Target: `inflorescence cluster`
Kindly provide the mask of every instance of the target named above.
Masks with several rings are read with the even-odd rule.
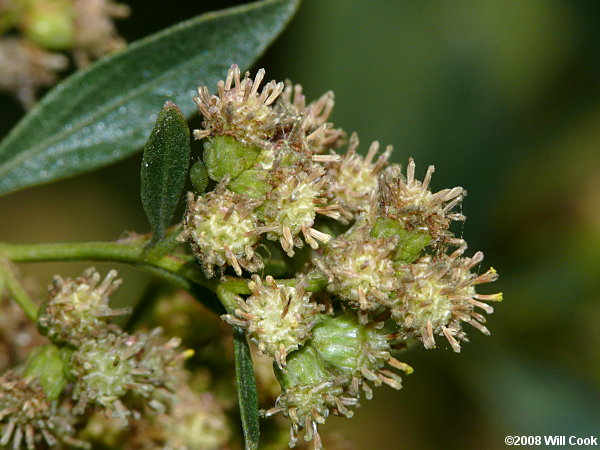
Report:
[[[401,374],[410,374],[413,368],[396,358],[398,351],[414,344],[429,349],[439,345],[459,352],[467,337],[465,323],[488,335],[483,314],[494,312],[489,302],[502,300],[502,294],[478,294],[476,286],[497,280],[495,269],[481,271],[482,252],[466,257],[467,242],[453,234],[452,223],[466,219],[457,209],[467,192],[461,187],[431,191],[432,165],[420,180],[412,158],[404,169],[389,162],[391,146],[380,152],[379,142],[372,143],[364,157],[358,152],[359,138],[353,133],[346,144],[346,134],[328,121],[335,101],[331,92],[308,104],[299,85],[271,81],[261,86],[265,73],[261,68],[253,79],[233,65],[213,96],[204,85],[195,99],[204,122],[193,135],[203,143],[203,155],[191,168],[190,177],[195,191],[189,192],[179,241],[188,245],[208,279],[247,275],[248,295],[237,297],[222,319],[246,332],[260,354],[270,356],[282,392],[263,416],[280,413],[291,422],[289,446],[295,446],[300,432],[318,449],[323,448],[318,428],[331,414],[351,417],[362,397],[372,398],[373,388],[385,384],[397,390],[402,386]],[[0,379],[0,445],[35,447],[39,443],[86,447],[90,434],[110,435],[109,421],[117,421],[151,440],[139,448],[219,448],[229,438],[223,412],[211,395],[199,395],[191,390],[183,363],[191,353],[179,350],[179,339],[164,340],[161,329],[130,334],[110,321],[128,311],[111,309],[109,300],[120,284],[112,270],[104,279],[92,268],[76,279],[55,278],[48,300],[40,307],[37,325],[50,344],[36,348],[23,366],[8,372]],[[82,433],[81,417],[86,414],[90,422]]]
[[[229,437],[229,429],[222,408],[209,393],[199,394],[186,384],[189,377],[182,363],[194,353],[180,350],[180,338],[165,339],[161,328],[130,334],[108,320],[128,312],[110,308],[110,299],[121,283],[113,269],[104,279],[92,267],[75,279],[64,279],[57,276],[49,289],[48,299],[41,305],[38,317],[38,328],[50,343],[33,348],[24,364],[6,372],[0,379],[0,446],[15,448],[89,448],[96,445],[111,446],[105,439],[116,432],[124,448],[219,448]],[[127,432],[138,441],[143,436],[144,442],[128,441]],[[203,436],[195,435],[202,430]]]
[[[248,73],[242,78],[237,65],[230,68],[226,80],[218,83],[216,96],[201,86],[196,102],[204,120],[194,136],[204,142],[203,160],[198,162],[215,187],[208,192],[190,192],[182,239],[189,242],[208,278],[225,273],[229,267],[240,277],[244,270],[253,274],[248,298],[238,300],[239,309],[223,318],[231,324],[244,328],[261,353],[271,355],[283,392],[267,416],[280,412],[291,420],[291,446],[295,445],[298,432],[304,428],[306,440],[313,440],[316,448],[321,446],[317,428],[331,413],[350,417],[362,394],[372,397],[372,387],[384,383],[398,390],[401,386],[400,372],[411,373],[411,367],[392,356],[393,350],[414,342],[433,349],[439,336],[457,353],[468,339],[462,325],[467,323],[488,335],[483,312],[494,312],[488,302],[501,300],[501,294],[477,294],[476,285],[494,281],[498,276],[493,269],[477,274],[483,255],[480,251],[469,257],[463,256],[468,245],[451,231],[452,222],[466,219],[457,209],[466,193],[461,186],[434,192],[429,189],[434,166],[428,168],[422,181],[417,178],[415,162],[410,158],[406,170],[388,162],[391,146],[378,156],[379,143],[372,143],[365,158],[358,153],[358,135],[352,134],[345,154],[337,153],[345,142],[345,133],[328,122],[335,101],[330,91],[313,103],[306,103],[301,86],[270,81],[261,87],[265,72],[261,69],[253,80]],[[273,252],[261,252],[261,247],[277,251],[277,244],[294,277],[279,283],[268,275],[263,279]],[[312,249],[308,252],[298,252],[306,243]],[[309,279],[314,285],[307,289]]]

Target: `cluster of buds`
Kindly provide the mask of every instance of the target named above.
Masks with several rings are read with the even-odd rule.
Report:
[[[111,318],[124,314],[127,310],[113,310],[109,304],[111,297],[121,284],[114,269],[102,280],[99,273],[90,267],[81,277],[74,279],[55,278],[49,290],[49,299],[41,306],[37,326],[55,345],[68,348],[68,377],[75,380],[72,396],[77,402],[74,412],[82,415],[87,407],[97,405],[112,411],[113,415],[124,420],[132,413],[121,400],[126,397],[133,407],[139,398],[146,399],[154,409],[165,409],[159,400],[166,392],[173,389],[183,369],[182,363],[191,353],[178,350],[179,340],[174,338],[164,343],[161,329],[156,329],[148,334],[138,333],[131,335],[109,322]]]
[[[476,272],[484,256],[479,251],[471,258],[463,257],[467,244],[451,232],[452,223],[466,218],[455,210],[467,193],[461,186],[434,192],[429,189],[434,167],[429,166],[422,181],[417,179],[415,162],[410,158],[405,172],[396,164],[389,164],[390,146],[378,157],[379,143],[372,143],[365,158],[358,154],[358,136],[352,134],[345,156],[335,152],[343,143],[345,133],[328,122],[334,103],[332,93],[327,93],[315,102],[307,105],[301,87],[272,81],[259,90],[265,72],[261,69],[253,80],[248,73],[242,80],[237,66],[232,66],[225,81],[219,82],[216,95],[210,95],[207,87],[201,87],[196,101],[204,120],[201,130],[195,130],[195,138],[204,140],[203,164],[208,177],[217,183],[215,189],[205,194],[206,182],[197,193],[190,193],[183,235],[210,277],[217,266],[223,274],[230,265],[238,276],[245,270],[251,273],[266,269],[257,252],[263,238],[280,243],[283,253],[291,259],[305,242],[311,250],[285,262],[296,278],[281,283],[267,275],[264,284],[256,273],[252,276],[250,297],[239,299],[239,309],[223,318],[233,325],[244,328],[261,353],[271,356],[283,392],[266,416],[280,412],[291,421],[291,446],[295,445],[301,428],[318,449],[322,447],[317,428],[331,413],[349,417],[362,396],[372,398],[372,387],[384,384],[399,390],[402,381],[398,372],[411,373],[413,368],[393,357],[394,350],[416,340],[426,348],[435,348],[435,336],[443,336],[455,352],[461,351],[459,342],[468,340],[461,324],[467,323],[487,334],[485,319],[476,309],[491,313],[494,309],[485,302],[501,300],[501,294],[478,294],[475,286],[496,280],[496,272],[492,269],[480,275]],[[307,280],[315,280],[320,294],[309,295]]]
[[[170,400],[169,395],[182,373],[182,363],[189,354],[176,350],[179,344],[177,339],[162,343],[160,328],[149,334],[139,333],[133,335],[123,334],[109,334],[83,343],[71,357],[69,362],[70,370],[69,375],[75,380],[72,397],[77,401],[74,411],[77,415],[83,413],[90,406],[99,405],[127,424],[128,416],[140,414],[137,407],[139,403],[146,404],[154,410],[160,412],[166,410],[165,399]]]
[[[56,277],[49,289],[49,298],[42,304],[38,317],[38,328],[53,344],[34,347],[26,361],[0,378],[0,446],[11,444],[13,448],[66,447],[89,448],[94,439],[81,431],[99,413],[109,421],[111,430],[140,429],[152,424],[153,432],[164,444],[179,439],[173,432],[175,426],[214,429],[213,436],[228,439],[228,434],[222,430],[227,426],[221,406],[192,391],[186,383],[187,373],[182,365],[194,353],[190,350],[181,351],[179,338],[165,339],[160,327],[145,333],[140,331],[130,334],[110,322],[111,318],[124,314],[125,310],[113,310],[110,306],[110,299],[120,284],[116,271],[110,271],[104,279],[92,267],[75,279]],[[189,402],[195,405],[201,404],[221,415],[214,420],[199,411],[191,412]],[[168,417],[175,413],[181,423],[176,424]]]
[[[102,55],[119,50],[125,46],[125,42],[118,34],[114,24],[114,19],[121,19],[129,16],[130,10],[128,6],[108,0],[0,0],[0,35],[11,33],[10,37],[0,37],[0,89],[14,93],[25,107],[30,108],[35,102],[35,93],[39,88],[51,86],[58,81],[58,73],[69,67],[69,60],[64,52],[71,52],[78,67],[83,67]],[[16,31],[18,37],[12,37]]]
[[[295,250],[306,243],[315,249],[322,243],[327,243],[331,236],[313,227],[319,215],[340,219],[339,205],[328,191],[331,180],[326,164],[338,160],[340,156],[322,153],[341,144],[343,133],[339,130],[333,130],[327,121],[333,105],[332,93],[328,93],[315,103],[306,105],[300,87],[285,87],[283,83],[269,82],[261,90],[260,85],[264,77],[264,70],[260,70],[253,80],[248,73],[242,80],[238,67],[234,65],[229,71],[226,80],[218,83],[217,95],[210,95],[206,85],[198,89],[199,95],[195,100],[204,119],[203,128],[194,132],[195,138],[204,140],[203,162],[208,177],[218,183],[216,189],[208,193],[189,193],[183,240],[189,241],[208,276],[213,276],[215,266],[223,272],[230,265],[239,276],[243,269],[253,273],[263,268],[255,249],[261,244],[261,238],[280,242],[282,248],[289,257],[294,256]]]

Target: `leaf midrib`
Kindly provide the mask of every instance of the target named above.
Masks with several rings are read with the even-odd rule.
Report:
[[[20,153],[14,158],[8,161],[0,167],[0,177],[4,177],[4,175],[12,170],[30,155],[37,153],[45,148],[50,148],[65,137],[75,134],[82,129],[97,121],[99,117],[107,116],[107,111],[113,110],[122,105],[128,103],[130,99],[140,92],[150,89],[158,84],[172,73],[178,71],[178,69],[187,65],[193,65],[199,59],[205,58],[202,54],[196,57],[185,61],[174,66],[174,67],[158,76],[141,87],[130,90],[126,95],[119,97],[115,100],[107,102],[99,109],[97,114],[89,115],[84,119],[73,125],[70,129],[60,132],[30,148]],[[232,8],[226,13],[209,13],[204,15],[196,22],[192,19],[186,23],[180,24],[181,28],[183,28],[205,22],[215,17],[222,18],[227,18],[243,11],[255,9],[264,8],[267,3],[246,5],[242,7]],[[147,43],[159,38],[161,34],[139,42],[137,46],[147,45]],[[274,0],[269,3],[277,3],[281,0]],[[173,28],[168,31],[173,32]],[[84,72],[81,76],[85,76]]]

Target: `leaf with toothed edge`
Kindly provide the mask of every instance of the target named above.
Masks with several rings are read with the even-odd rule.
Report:
[[[283,29],[298,7],[299,0],[265,0],[201,16],[178,24],[132,44],[123,51],[103,59],[86,69],[77,72],[49,92],[21,121],[0,144],[0,195],[28,187],[46,183],[102,167],[120,160],[141,149],[156,119],[156,112],[167,99],[177,103],[187,118],[197,110],[192,100],[197,85],[215,86],[233,62],[244,68],[252,64]]]

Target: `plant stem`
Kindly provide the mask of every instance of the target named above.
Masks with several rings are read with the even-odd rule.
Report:
[[[194,256],[180,253],[164,255],[161,251],[147,250],[147,239],[132,239],[127,241],[107,242],[82,242],[60,243],[22,244],[0,243],[0,258],[5,258],[13,262],[87,261],[106,261],[126,263],[150,272],[194,294],[196,298],[216,313],[222,314],[222,306],[229,310],[236,307],[235,300],[230,300],[237,295],[247,295],[251,293],[246,279],[233,277],[206,279]],[[307,276],[307,291],[321,291],[327,284],[327,279],[314,271]],[[293,286],[297,283],[297,279],[279,279],[277,283]],[[207,290],[218,295],[221,305],[216,300],[214,295],[207,294]]]
[[[196,298],[218,314],[223,312],[212,295],[207,298],[206,290],[215,292],[220,281],[206,279],[193,256],[181,254],[174,254],[157,257],[145,250],[147,241],[132,241],[130,242],[85,242],[65,243],[13,244],[0,243],[0,256],[15,262],[83,261],[82,260],[119,262],[133,265],[157,275],[179,287],[196,294],[203,294]],[[206,288],[199,291],[199,287]]]
[[[34,322],[37,320],[38,306],[33,301],[24,289],[11,268],[9,262],[0,260],[0,276],[4,281],[14,300],[23,310],[29,319]]]

